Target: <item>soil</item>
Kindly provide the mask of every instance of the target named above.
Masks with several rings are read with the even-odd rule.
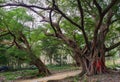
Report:
[[[84,76],[84,78],[80,79],[80,81],[78,82],[120,82],[120,74],[118,73],[106,73],[108,74],[104,74],[91,76],[87,77],[89,76]]]
[[[50,81],[53,82],[53,80],[61,80],[66,78],[69,77],[75,76],[79,74],[80,74],[81,71],[79,70],[75,70],[77,71],[73,71],[61,73],[54,74],[50,76],[42,78],[33,79],[25,80],[17,80],[14,82],[46,82]],[[58,82],[59,81],[57,81],[57,82]],[[60,81],[60,82],[61,82],[62,81]]]
[[[72,71],[60,73],[54,74],[50,76],[42,78],[33,79],[25,80],[17,80],[14,82],[120,82],[120,72],[112,72],[104,74],[97,75],[91,76],[87,76],[85,75],[81,77],[77,76],[79,75],[81,71],[79,70],[74,70],[76,71]]]

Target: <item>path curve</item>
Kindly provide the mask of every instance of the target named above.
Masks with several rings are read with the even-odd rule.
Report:
[[[28,80],[20,80],[18,81],[18,80],[14,82],[45,82],[52,80],[61,80],[68,77],[75,76],[79,74],[80,74],[81,71],[79,70],[74,71],[66,72],[54,74],[50,76],[41,78],[34,79]]]

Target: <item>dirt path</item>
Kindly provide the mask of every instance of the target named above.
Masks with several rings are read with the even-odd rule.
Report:
[[[18,80],[14,82],[46,82],[50,80],[60,80],[68,77],[75,76],[79,74],[80,74],[81,71],[79,70],[75,70],[77,71],[66,72],[54,74],[50,76],[42,78],[33,79],[29,80]]]

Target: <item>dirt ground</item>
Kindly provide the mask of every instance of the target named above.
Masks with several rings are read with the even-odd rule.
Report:
[[[120,82],[120,72],[109,73],[98,75],[90,76],[86,76],[86,75],[82,77],[79,77],[78,74],[80,74],[81,71],[79,70],[74,71],[66,72],[54,74],[50,76],[42,78],[33,79],[25,80],[17,80],[13,82]],[[71,77],[74,76],[76,77]],[[66,78],[68,79],[65,79]]]
[[[84,77],[85,78],[79,81],[80,82],[120,82],[120,74],[116,73],[117,74],[107,74],[97,75],[89,77],[88,76]]]
[[[40,78],[28,79],[22,80],[8,81],[3,81],[4,78],[1,77],[0,80],[0,82],[120,82],[120,71],[107,73],[105,74],[96,75],[92,76],[87,76],[85,75],[81,77],[77,75],[79,75],[81,71],[79,70],[73,70],[75,71],[70,71],[57,73],[47,77]]]
[[[53,80],[59,80],[64,79],[68,77],[76,76],[76,75],[80,74],[81,71],[79,70],[75,70],[77,71],[73,71],[61,73],[54,74],[50,76],[42,78],[33,79],[29,80],[17,80],[14,82],[47,82]]]

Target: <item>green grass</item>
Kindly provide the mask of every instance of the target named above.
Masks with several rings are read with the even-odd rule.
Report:
[[[58,65],[49,65],[47,66],[49,70],[53,71],[57,71],[61,70],[59,71],[66,70],[72,70],[77,69],[79,68],[72,65],[60,65],[62,66]]]
[[[42,75],[37,75],[38,74],[38,70],[37,69],[34,69],[34,70],[28,70],[28,69],[26,70],[15,71],[13,72],[13,71],[10,72],[10,71],[9,72],[2,72],[2,73],[0,73],[0,78],[1,76],[3,77],[4,76],[6,78],[6,80],[14,80],[20,77],[26,77],[26,76],[36,76],[36,77],[42,77]],[[71,65],[62,65],[62,66],[59,66],[59,65],[48,65],[47,67],[48,67],[48,68],[50,71],[62,71],[62,70],[72,70],[72,69],[76,69],[77,68]],[[37,76],[36,75],[37,75]]]
[[[0,77],[5,77],[7,81],[8,80],[14,80],[20,77],[33,76],[37,75],[38,74],[38,70],[36,69],[32,70],[28,69],[30,70],[26,69],[28,70],[23,70],[11,72],[4,72],[0,73]],[[73,70],[78,69],[78,68],[72,65],[60,65],[62,66],[58,65],[47,65],[48,69],[51,71],[62,71],[66,70],[64,71],[69,70]],[[111,68],[115,68],[114,67],[119,65],[120,63],[118,65],[117,62],[114,66],[113,60],[107,60],[106,63],[107,67]],[[120,59],[116,59],[115,61],[120,61]],[[42,75],[38,75],[37,77],[42,77]],[[74,78],[74,82],[76,82],[76,80],[78,79]]]
[[[106,60],[106,66],[110,68],[115,68],[116,66],[120,66],[120,62],[116,62],[119,61],[120,61],[120,58],[115,58],[117,59],[112,60],[114,59],[110,60]]]
[[[6,80],[14,80],[20,77],[24,77],[32,75],[33,76],[37,74],[38,72],[36,69],[34,70],[24,70],[11,72],[4,72],[0,73],[0,77],[5,77]]]

